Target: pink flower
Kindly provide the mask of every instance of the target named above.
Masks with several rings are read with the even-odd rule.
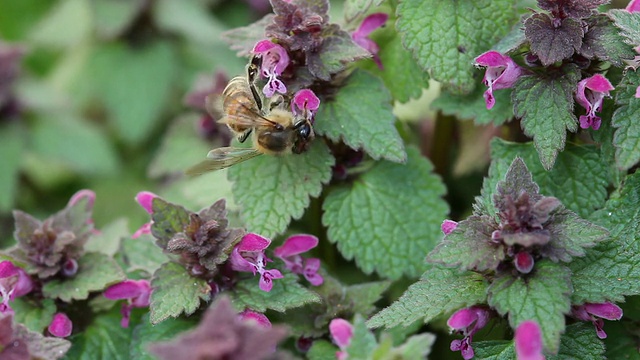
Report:
[[[121,311],[122,316],[121,325],[124,328],[128,328],[131,312],[134,307],[139,308],[148,307],[152,290],[149,281],[145,280],[126,280],[111,286],[104,291],[104,296],[109,299],[114,300],[120,300],[124,299],[128,301],[123,304]]]
[[[285,95],[287,89],[283,82],[276,78],[282,74],[289,64],[290,60],[287,52],[283,47],[268,40],[261,40],[254,46],[253,53],[262,57],[261,71],[262,77],[269,79],[263,89],[263,93],[268,97],[274,96],[275,91]]]
[[[490,318],[491,314],[487,308],[480,306],[473,306],[468,308],[464,308],[456,312],[448,319],[447,323],[450,328],[460,333],[465,337],[461,340],[453,340],[449,348],[453,351],[461,351],[461,354],[465,360],[470,359],[474,357],[474,352],[471,344],[473,335],[487,324]]]
[[[48,327],[48,330],[51,335],[62,338],[67,337],[72,334],[73,325],[71,321],[66,314],[62,313],[56,313],[54,316],[52,321]]]
[[[294,96],[291,105],[291,109],[294,114],[302,116],[308,120],[312,120],[314,116],[316,111],[319,107],[320,101],[313,91],[308,89],[302,89],[297,92]]]
[[[239,314],[240,319],[243,321],[252,321],[256,323],[256,324],[265,328],[271,328],[272,326],[271,322],[269,320],[264,314],[255,312],[250,310],[246,310]]]
[[[534,321],[528,320],[521,323],[516,329],[514,338],[516,355],[518,360],[544,360],[545,358],[542,352],[543,348],[543,344],[541,330],[537,323]]]
[[[640,12],[640,0],[631,0],[625,9],[627,11],[631,13],[636,12]]]
[[[9,305],[9,301],[27,294],[32,291],[34,285],[29,275],[22,269],[16,266],[10,261],[2,261],[0,264],[0,297],[2,297],[2,301],[0,303],[0,313],[13,312]]]
[[[275,256],[283,260],[287,269],[294,273],[303,275],[313,286],[320,286],[323,282],[323,277],[317,273],[320,267],[320,259],[316,258],[310,258],[304,259],[300,254],[304,253],[317,246],[318,242],[317,237],[310,235],[295,235],[286,239],[282,246],[276,248],[274,252]]]
[[[597,336],[601,339],[605,339],[608,335],[603,331],[604,321],[601,319],[614,320],[620,320],[623,314],[623,312],[621,308],[614,304],[609,302],[603,303],[586,303],[582,305],[572,307],[572,316],[583,321],[590,321],[595,325]]]
[[[458,223],[454,221],[447,219],[445,219],[441,225],[441,231],[446,235],[448,235],[450,233],[457,227]]]
[[[601,124],[601,118],[596,115],[596,112],[601,111],[602,103],[605,96],[609,96],[609,91],[614,90],[614,88],[606,78],[600,74],[596,74],[588,78],[583,79],[578,84],[576,92],[576,101],[587,110],[587,114],[580,116],[580,127],[586,129],[590,127],[594,130],[598,130]]]
[[[142,206],[145,211],[151,215],[153,212],[152,206],[153,200],[158,197],[156,194],[146,191],[142,191],[137,194],[135,198],[138,203]],[[136,230],[132,236],[133,240],[145,234],[151,234],[151,222],[143,224],[138,230]]]
[[[366,17],[356,31],[352,34],[352,38],[355,43],[372,54],[375,62],[382,71],[383,66],[378,55],[379,47],[375,42],[368,37],[373,31],[383,26],[386,22],[388,18],[388,14],[384,13],[375,13]]]
[[[535,263],[533,256],[527,251],[524,250],[517,253],[514,258],[514,263],[515,267],[519,272],[523,274],[527,274],[531,272]]]
[[[329,330],[334,342],[341,350],[335,353],[338,360],[343,360],[347,358],[346,350],[348,347],[353,336],[353,326],[347,321],[341,318],[335,318],[330,322],[329,326]]]
[[[475,59],[475,66],[481,66],[487,68],[482,82],[488,87],[484,94],[487,109],[491,109],[495,104],[495,99],[493,95],[494,90],[504,89],[512,87],[520,76],[522,75],[523,71],[511,58],[496,51],[489,51],[482,54]]]
[[[261,290],[268,292],[272,289],[273,284],[272,279],[284,278],[278,269],[267,270],[266,265],[270,260],[264,255],[264,250],[270,245],[271,241],[255,233],[249,233],[244,236],[240,242],[234,249],[230,256],[231,268],[236,271],[245,272],[251,272],[255,275],[256,271],[260,275],[259,286]]]

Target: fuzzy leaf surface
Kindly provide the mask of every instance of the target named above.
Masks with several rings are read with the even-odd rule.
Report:
[[[573,112],[574,104],[573,93],[579,79],[580,73],[573,67],[566,66],[564,75],[553,74],[545,78],[534,75],[521,76],[515,85],[512,95],[515,116],[522,119],[521,125],[526,136],[532,136],[543,167],[547,170],[552,169],[559,151],[564,148],[566,139],[566,129],[574,133],[577,129],[577,120]]]
[[[175,234],[183,231],[184,227],[188,225],[190,221],[190,212],[183,207],[166,201],[161,198],[154,198],[152,201],[152,212],[151,216],[152,220],[151,231],[152,235],[156,238],[156,242],[161,248],[165,249],[168,243]]]
[[[395,120],[391,106],[391,96],[380,79],[365,71],[359,70],[354,72],[336,94],[334,99],[321,104],[315,123],[315,129],[318,134],[323,135],[336,142],[341,140],[354,149],[363,149],[373,158],[377,160],[382,158],[396,162],[404,162],[406,158],[404,145],[394,125]]]
[[[455,95],[444,91],[432,102],[431,107],[440,110],[446,115],[453,115],[461,119],[473,119],[475,124],[483,125],[488,124],[499,126],[513,118],[513,107],[511,101],[511,89],[502,89],[494,91],[493,94],[496,100],[495,105],[491,110],[486,110],[486,103],[483,97],[486,88],[479,85],[470,94],[464,95]]]
[[[546,229],[550,232],[552,240],[542,251],[543,256],[554,261],[570,262],[573,258],[586,256],[586,248],[590,248],[594,246],[598,243],[608,239],[609,233],[606,229],[581,218],[574,213],[565,209],[563,209],[554,214],[552,221],[546,225]]]
[[[211,289],[205,280],[193,277],[192,278],[185,268],[178,264],[173,262],[167,262],[156,271],[151,283],[153,290],[150,301],[150,320],[153,325],[157,324],[165,320],[170,317],[176,317],[181,314],[191,315],[199,306],[202,301],[208,301],[210,297]]]
[[[549,15],[540,13],[530,16],[525,22],[525,35],[531,44],[531,49],[533,54],[537,55],[543,65],[548,66],[554,63],[570,57],[578,50],[582,47],[582,41],[584,34],[583,27],[581,21],[570,18],[564,18],[559,26],[554,26],[554,20]]]
[[[372,8],[379,6],[383,3],[383,0],[346,0],[344,3],[344,17],[346,22],[350,23],[355,20],[358,19],[365,14]]]
[[[417,277],[425,270],[424,257],[435,245],[441,237],[440,225],[448,211],[448,206],[441,198],[446,191],[439,177],[432,173],[433,165],[414,148],[408,148],[409,158],[407,164],[397,164],[385,161],[377,163],[368,171],[350,185],[334,189],[327,197],[323,205],[324,214],[321,221],[328,227],[328,236],[330,241],[336,243],[341,254],[348,259],[355,259],[358,266],[367,274],[375,271],[381,275],[395,280],[404,274]],[[409,224],[421,224],[413,227]]]
[[[621,31],[621,35],[626,38],[628,44],[633,45],[638,45],[640,41],[640,13],[629,13],[628,11],[620,9],[613,9],[609,11],[608,15],[613,18],[616,27],[618,27]]]
[[[292,219],[299,219],[309,204],[310,198],[319,196],[323,187],[331,178],[334,159],[325,143],[317,138],[308,152],[298,155],[294,154],[280,157],[264,155],[236,165],[229,169],[228,176],[230,180],[234,182],[233,187],[234,198],[241,208],[241,214],[246,223],[247,230],[269,238],[284,231]]]
[[[78,270],[74,277],[62,280],[58,279],[54,279],[48,282],[44,285],[42,290],[45,297],[59,299],[65,302],[70,302],[73,300],[84,300],[88,298],[90,292],[103,290],[108,286],[125,279],[125,275],[116,262],[107,255],[99,253],[87,253],[78,260]]]
[[[474,86],[472,62],[475,57],[487,50],[503,36],[507,34],[516,20],[515,8],[511,1],[503,0],[492,1],[488,0],[454,2],[433,0],[404,0],[398,5],[397,12],[399,18],[396,25],[398,32],[402,34],[403,45],[412,52],[419,65],[430,74],[432,78],[443,83],[453,93],[469,93]]]
[[[572,296],[572,303],[581,304],[586,302],[599,303],[607,301],[622,302],[625,296],[640,294],[640,246],[637,240],[640,236],[640,209],[637,205],[640,201],[640,174],[636,173],[627,177],[621,190],[612,194],[604,209],[593,214],[592,220],[608,229],[611,233],[611,240],[600,244],[589,251],[584,258],[577,259],[569,265],[573,273],[572,278],[574,289]]]
[[[372,358],[372,351],[376,348],[377,342],[374,335],[367,327],[364,320],[361,316],[356,316],[353,325],[353,336],[347,349],[348,359],[360,359],[364,360]]]
[[[320,48],[315,52],[309,52],[307,56],[307,66],[311,74],[322,80],[327,81],[331,79],[331,75],[339,72],[345,69],[351,62],[372,56],[369,52],[356,44],[348,33],[335,24],[331,24],[323,31],[322,35],[324,39]]]
[[[511,360],[516,358],[515,349],[512,341],[482,341],[473,344],[474,353],[476,359],[489,360]]]
[[[372,317],[366,324],[370,327],[381,327],[392,328],[398,325],[407,326],[411,325],[414,321],[421,320],[426,323],[441,314],[450,312],[465,307],[486,302],[487,281],[480,275],[472,272],[460,272],[456,270],[439,267],[433,267],[423,274],[419,281],[411,285],[403,295],[395,302]]]
[[[121,316],[119,308],[114,308],[108,313],[98,315],[84,331],[73,338],[73,345],[66,358],[74,360],[88,360],[101,359],[125,360],[130,359],[129,354],[129,350],[133,329],[132,327],[126,328],[122,328],[120,324]]]
[[[640,84],[640,72],[627,70],[621,82],[616,88],[616,104],[620,106],[615,110],[612,120],[612,126],[616,129],[614,135],[613,143],[616,149],[615,157],[618,168],[622,170],[626,170],[632,167],[640,161],[640,123],[638,119],[640,116],[640,99],[635,97],[636,90]]]
[[[566,331],[563,335],[561,339],[559,350],[557,355],[548,356],[547,359],[552,360],[557,360],[573,358],[578,354],[584,359],[604,359],[605,347],[602,341],[597,336],[592,324],[581,322],[577,322],[566,327]]]
[[[56,307],[52,299],[43,299],[39,304],[25,297],[13,299],[10,305],[14,312],[14,321],[23,324],[31,331],[42,333],[45,328],[50,324],[56,311]]]
[[[193,318],[178,318],[168,320],[156,325],[152,325],[149,320],[149,315],[145,314],[142,318],[140,324],[135,327],[133,334],[129,351],[131,359],[145,360],[152,360],[156,359],[147,349],[149,344],[156,342],[168,340],[177,337],[181,333],[195,327],[197,323],[197,319]]]
[[[14,337],[22,340],[26,345],[28,349],[29,355],[28,357],[13,357],[10,355],[5,357],[6,352],[3,352],[3,359],[13,360],[14,359],[41,359],[56,360],[62,358],[67,352],[71,346],[71,343],[65,339],[48,336],[43,336],[41,332],[36,332],[30,331],[24,326],[20,324],[14,324]]]
[[[258,277],[245,280],[238,282],[232,294],[234,305],[237,309],[249,308],[258,312],[264,312],[268,309],[274,310],[280,312],[284,312],[288,309],[299,307],[311,303],[317,303],[321,301],[320,296],[301,285],[297,281],[297,277],[291,274],[287,274],[284,278],[273,280],[273,287],[270,292],[266,292],[260,289],[258,285]]]
[[[221,34],[221,39],[230,45],[230,49],[237,51],[237,56],[248,56],[258,41],[265,39],[265,27],[273,22],[274,14],[268,14],[261,19],[247,26],[233,29],[225,32]]]
[[[608,61],[618,67],[624,66],[623,60],[628,59],[634,59],[635,53],[632,47],[625,43],[611,19],[604,15],[598,15],[587,19],[588,30],[585,34],[580,52],[584,56],[590,59],[596,58],[604,61]]]
[[[170,259],[164,253],[161,248],[154,244],[152,236],[144,235],[136,239],[127,238],[122,241],[121,248],[121,253],[126,266],[125,270],[127,273],[131,273],[135,271],[141,270],[151,275],[162,265]]]
[[[568,267],[545,260],[536,263],[533,272],[526,278],[516,278],[509,274],[498,275],[488,288],[488,304],[497,310],[499,314],[504,315],[508,314],[509,325],[515,329],[520,323],[526,320],[535,320],[540,326],[545,349],[554,352],[558,350],[560,342],[560,337],[565,328],[565,315],[570,311],[571,277],[571,272]]]
[[[84,247],[85,250],[91,252],[99,252],[107,255],[112,256],[117,252],[120,246],[122,239],[129,236],[130,234],[128,226],[127,219],[123,218],[120,218],[100,228],[100,233],[92,235],[87,242]]]

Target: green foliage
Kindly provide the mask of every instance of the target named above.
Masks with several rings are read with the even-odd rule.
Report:
[[[356,316],[353,323],[353,336],[346,350],[349,359],[360,359],[365,360],[371,358],[372,352],[376,348],[377,342],[374,335],[367,327],[364,320],[361,316]]]
[[[564,148],[566,139],[566,129],[573,132],[577,131],[577,120],[573,112],[574,105],[573,100],[573,93],[579,79],[579,73],[575,67],[565,67],[564,74],[551,74],[544,77],[537,75],[529,75],[521,76],[515,85],[512,95],[515,115],[522,119],[522,125],[525,135],[533,137],[542,165],[546,170],[550,170],[554,165],[558,152]]]
[[[525,35],[531,44],[531,49],[533,54],[537,55],[543,65],[547,66],[572,56],[576,50],[581,49],[584,33],[583,25],[581,21],[576,19],[570,18],[563,19],[559,24],[554,23],[555,19],[548,15],[543,13],[538,13],[528,17],[524,24],[525,28]]]
[[[440,178],[432,174],[432,165],[418,154],[417,149],[409,148],[407,164],[397,164],[384,161],[376,163],[372,168],[349,186],[339,187],[330,192],[323,205],[324,214],[322,221],[328,228],[329,241],[336,242],[342,255],[348,259],[355,258],[358,265],[365,273],[375,272],[395,280],[404,274],[415,277],[425,270],[424,257],[433,247],[441,235],[439,225],[446,215],[448,208],[441,198],[445,191]],[[410,224],[421,224],[421,226],[410,226]],[[365,247],[369,251],[362,251]]]
[[[159,324],[152,325],[148,315],[144,315],[141,320],[140,324],[136,326],[133,332],[129,353],[132,359],[145,360],[151,360],[156,359],[148,351],[148,345],[152,343],[171,339],[177,336],[181,333],[192,328],[196,325],[196,320],[192,317],[187,319],[183,318],[170,319]]]
[[[588,21],[588,30],[585,34],[582,45],[581,54],[589,58],[597,58],[605,61],[609,61],[614,65],[618,67],[624,66],[624,60],[634,59],[635,52],[630,45],[624,43],[622,38],[610,18],[604,15],[592,17]]]
[[[566,267],[546,260],[535,263],[535,271],[526,278],[514,278],[510,273],[496,277],[488,288],[488,304],[497,310],[500,315],[508,315],[509,324],[515,329],[524,320],[535,320],[541,328],[545,348],[553,352],[558,350],[560,342],[560,337],[565,327],[565,315],[570,311],[570,296],[572,289],[570,277],[572,272]]]
[[[598,338],[591,324],[585,323],[575,323],[566,327],[566,331],[563,335],[561,339],[559,350],[557,355],[548,356],[548,359],[553,360],[559,360],[573,357],[577,354],[580,354],[581,358],[588,359],[602,359],[605,351],[605,347],[601,340]]]
[[[166,254],[163,253],[162,249],[155,245],[151,236],[147,235],[144,235],[137,239],[133,239],[129,238],[123,239],[120,249],[123,259],[123,263],[127,266],[123,269],[128,273],[130,273],[141,270],[150,276],[163,264],[169,260]]]
[[[318,340],[314,341],[312,346],[307,354],[308,360],[336,360],[336,354],[337,348],[329,342],[325,340]]]
[[[25,129],[19,124],[13,124],[9,123],[0,125],[0,156],[3,160],[2,172],[0,170],[0,212],[6,212],[11,209],[14,203],[16,195],[16,191],[18,184],[18,175],[20,168],[21,154],[26,144],[26,138]]]
[[[627,11],[619,9],[614,9],[609,12],[609,16],[613,18],[616,27],[618,27],[621,31],[621,35],[625,37],[628,44],[633,45],[638,45],[638,39],[640,39],[640,13],[631,13]]]
[[[73,277],[62,280],[60,279],[54,279],[46,283],[43,287],[42,291],[44,296],[50,298],[59,299],[65,302],[70,302],[73,300],[86,300],[89,296],[90,292],[100,291],[113,284],[125,279],[125,276],[120,267],[109,256],[99,253],[87,253],[78,260],[78,267],[77,274]]]
[[[640,74],[636,71],[627,70],[621,82],[616,89],[616,104],[620,105],[613,114],[612,122],[612,126],[616,128],[614,136],[613,143],[616,148],[615,159],[619,169],[626,170],[632,167],[640,161],[640,125],[637,120],[640,115],[640,100],[635,97],[636,90],[640,85]]]
[[[158,245],[162,248],[166,248],[167,244],[175,234],[183,231],[183,230],[189,223],[190,212],[181,206],[170,203],[160,198],[156,198],[152,200],[152,218],[151,233],[155,238]]]
[[[420,0],[409,0],[400,2],[397,12],[399,18],[396,25],[399,33],[401,33],[404,46],[410,50],[423,70],[429,73],[433,79],[442,82],[451,92],[462,94],[471,92],[474,86],[472,62],[474,58],[490,48],[501,36],[506,34],[516,20],[516,14],[512,2],[505,0],[493,1],[485,0],[469,2],[443,2],[435,0],[424,1]]]
[[[379,327],[383,326],[390,328],[400,325],[407,326],[411,325],[414,321],[422,319],[425,323],[444,313],[448,313],[457,309],[485,302],[486,298],[487,284],[481,275],[475,273],[458,271],[434,266],[424,274],[419,281],[409,287],[399,300],[395,302],[372,317],[367,324],[371,327]]]
[[[98,252],[112,257],[118,250],[124,237],[129,237],[129,231],[127,221],[125,218],[121,218],[113,222],[102,227],[99,234],[95,234],[91,236],[85,245],[85,250],[92,252]]]
[[[395,118],[392,112],[390,95],[381,80],[365,71],[356,70],[346,81],[335,96],[334,100],[323,103],[318,112],[315,127],[318,134],[323,135],[336,142],[341,140],[350,147],[357,150],[361,148],[376,160],[382,158],[396,162],[403,162],[407,159],[402,140],[394,126]]]
[[[11,307],[15,314],[15,321],[25,325],[28,330],[35,332],[40,333],[50,324],[56,309],[53,299],[45,299],[39,302],[30,299],[18,298],[11,301]]]
[[[365,49],[355,45],[349,33],[341,29],[336,25],[328,27],[329,28],[323,32],[324,40],[320,49],[318,49],[319,56],[312,56],[308,57],[308,68],[311,74],[323,80],[327,81],[331,79],[331,75],[346,69],[348,63],[371,56]]]
[[[458,118],[463,119],[473,119],[475,124],[483,125],[488,124],[499,126],[513,118],[513,109],[510,96],[511,92],[507,89],[494,91],[493,94],[496,100],[494,107],[490,110],[486,110],[486,104],[483,95],[486,89],[485,87],[478,85],[472,92],[466,95],[457,95],[446,92],[443,93],[431,103],[431,107],[440,110],[447,115],[454,115]]]
[[[304,154],[278,157],[264,155],[237,165],[230,169],[228,173],[229,179],[233,181],[233,193],[237,202],[241,207],[241,213],[248,231],[257,233],[266,237],[272,237],[283,232],[287,227],[292,218],[299,219],[309,204],[310,198],[319,196],[323,185],[331,179],[332,172],[331,167],[334,163],[333,157],[324,143],[320,140],[314,142],[310,150]]]
[[[506,341],[481,341],[483,342],[478,342],[473,345],[474,352],[477,359],[489,360],[508,360],[516,358],[514,346],[512,342]]]
[[[266,292],[260,289],[258,285],[258,277],[238,282],[237,286],[234,290],[232,295],[234,302],[234,306],[239,309],[247,308],[259,312],[263,312],[269,309],[281,312],[307,304],[320,302],[320,297],[315,293],[309,290],[298,283],[296,276],[290,274],[281,279],[273,280],[273,287],[270,292]]]
[[[185,268],[178,264],[173,262],[167,262],[158,269],[154,274],[151,284],[153,290],[150,301],[150,320],[153,325],[157,324],[165,320],[170,317],[176,317],[183,313],[189,315],[195,312],[203,301],[209,301],[211,294],[211,288],[206,281],[191,276]]]

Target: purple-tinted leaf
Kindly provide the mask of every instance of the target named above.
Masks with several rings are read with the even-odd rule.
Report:
[[[166,249],[168,243],[175,234],[183,231],[183,229],[190,223],[190,212],[181,206],[170,203],[160,198],[154,198],[152,204],[153,211],[151,217],[153,221],[151,228],[152,235],[158,240],[156,242],[161,248]]]
[[[589,29],[585,34],[582,46],[578,53],[590,59],[596,58],[600,60],[609,61],[616,66],[621,67],[624,65],[623,59],[634,59],[635,53],[632,47],[625,43],[611,20],[606,15],[598,15],[585,20]]]
[[[53,360],[61,358],[68,351],[71,346],[70,342],[64,339],[53,337],[45,337],[40,333],[29,331],[27,328],[20,324],[16,324],[14,328],[14,337],[25,342],[29,351],[30,359],[49,359]]]
[[[531,172],[528,169],[522,158],[516,157],[511,164],[505,176],[505,180],[498,183],[496,187],[496,191],[493,198],[496,208],[500,210],[507,198],[515,199],[519,197],[522,192],[526,192],[535,202],[542,197],[538,194],[539,190],[538,185],[533,181]]]
[[[532,53],[538,56],[542,64],[547,66],[572,56],[576,50],[581,49],[584,32],[581,21],[569,18],[562,20],[559,26],[554,26],[554,20],[546,14],[537,13],[531,16],[525,22],[525,35],[531,44]]]
[[[332,24],[323,31],[323,35],[324,40],[319,50],[315,52],[307,53],[307,65],[311,74],[323,80],[329,80],[331,75],[345,69],[349,63],[372,56],[369,52],[354,43],[349,33],[340,29],[338,25]]]
[[[565,209],[555,214],[552,219],[545,227],[551,234],[552,239],[547,245],[540,249],[541,255],[554,261],[570,262],[573,257],[583,257],[586,253],[586,249],[594,246],[598,243],[608,239],[609,233],[606,229],[581,218],[571,211]]]
[[[538,6],[543,9],[551,12],[556,17],[565,18],[563,17],[580,18],[584,18],[589,16],[598,6],[609,3],[611,0],[538,0]]]
[[[229,44],[231,49],[237,51],[237,56],[246,56],[250,55],[253,48],[257,42],[266,38],[265,31],[265,27],[273,22],[274,16],[273,14],[269,14],[258,21],[250,25],[230,30],[223,33],[222,32],[221,39]]]

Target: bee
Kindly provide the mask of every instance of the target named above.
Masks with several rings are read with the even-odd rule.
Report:
[[[227,125],[236,136],[239,142],[243,143],[252,135],[253,146],[251,148],[223,147],[212,150],[207,154],[207,159],[185,170],[187,175],[194,176],[229,167],[263,154],[274,155],[278,156],[293,153],[299,154],[307,150],[310,142],[315,136],[312,125],[308,119],[294,115],[287,107],[288,103],[282,96],[276,97],[271,101],[263,100],[257,90],[255,83],[259,70],[259,61],[254,57],[249,65],[246,76],[235,77],[228,84],[222,94],[222,108],[224,115],[218,122]],[[213,100],[207,97],[207,109],[213,108]]]

